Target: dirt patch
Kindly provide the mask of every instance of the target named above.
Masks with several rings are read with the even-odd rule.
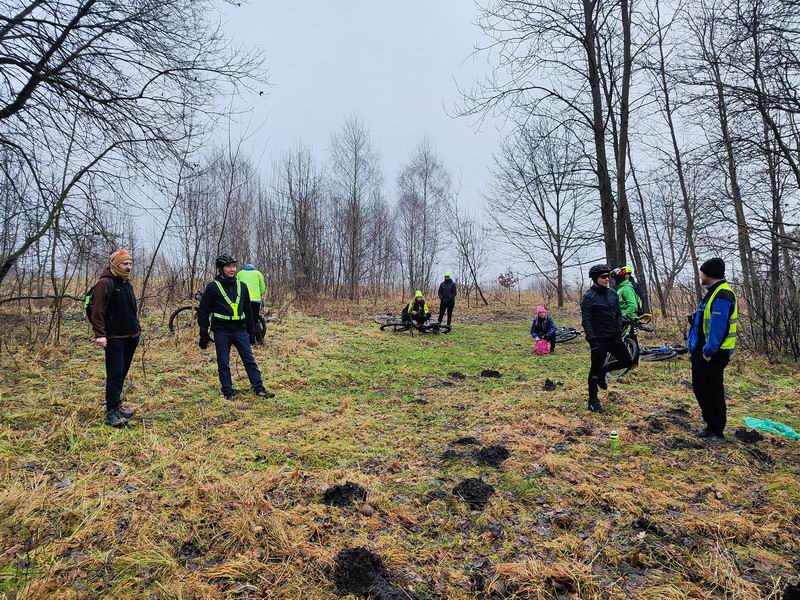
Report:
[[[587,436],[592,434],[592,429],[589,427],[583,426],[579,426],[573,429],[573,433],[578,436]]]
[[[205,553],[194,542],[188,541],[190,542],[184,542],[177,550],[176,556],[179,562],[186,566],[189,562],[197,559],[203,557]]]
[[[559,381],[554,381],[548,378],[544,382],[542,390],[547,391],[555,391],[558,387],[563,385],[563,383]]]
[[[675,437],[665,440],[664,445],[667,449],[673,450],[696,449],[701,449],[705,447],[703,443],[697,440]]]
[[[499,371],[490,369],[485,369],[481,372],[480,376],[486,378],[499,378],[501,377],[501,373]]]
[[[676,417],[689,417],[690,413],[685,408],[679,407],[675,407],[677,408],[672,408],[665,411],[665,415]]]
[[[471,445],[481,445],[478,439],[474,437],[470,436],[466,436],[457,439],[450,442],[450,445],[456,446]]]
[[[735,433],[735,437],[741,441],[749,444],[758,442],[763,440],[764,438],[757,430],[753,430],[742,428],[738,428]]]
[[[666,536],[666,532],[658,525],[645,517],[639,517],[632,522],[631,527],[638,530],[650,532],[657,536],[662,537]]]
[[[754,448],[746,448],[745,450],[749,456],[757,462],[770,468],[774,463],[774,459],[768,454],[758,449]]]
[[[452,492],[470,505],[473,510],[480,510],[484,508],[495,491],[495,489],[478,478],[469,478],[456,485]]]
[[[380,557],[363,547],[342,550],[335,559],[334,579],[338,595],[344,595],[351,594],[373,600],[418,600],[417,596],[404,591],[390,583],[389,574]]]
[[[800,600],[800,582],[796,583],[787,583],[785,587],[784,587],[782,596],[782,600]]]
[[[476,457],[479,463],[497,468],[511,455],[507,448],[501,445],[493,445],[482,448],[476,452]]]
[[[665,431],[666,427],[662,420],[657,417],[653,415],[651,415],[647,417],[646,416],[645,421],[647,425],[647,430],[652,433],[661,433]]]
[[[451,372],[449,375],[450,378],[457,380],[462,380],[466,379],[466,377],[463,373],[455,371],[456,372]]]
[[[347,506],[356,501],[365,502],[367,498],[367,492],[362,486],[348,481],[344,484],[331,487],[324,492],[322,499],[322,503],[327,505],[339,507]]]
[[[453,381],[447,380],[442,380],[438,382],[431,385],[431,387],[435,388],[452,387],[455,385]]]

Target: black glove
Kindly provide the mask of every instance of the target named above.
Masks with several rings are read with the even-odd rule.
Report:
[[[205,350],[207,347],[210,341],[210,337],[207,332],[203,332],[201,331],[200,333],[199,348],[203,350]]]
[[[256,343],[256,336],[252,333],[250,333],[249,336],[249,340],[251,345],[257,344]]]
[[[693,313],[686,316],[689,325],[693,325],[694,321],[694,318],[696,313]]]

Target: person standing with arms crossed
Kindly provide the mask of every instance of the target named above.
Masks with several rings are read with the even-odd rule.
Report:
[[[122,407],[122,394],[123,386],[140,339],[140,326],[137,315],[137,306],[134,291],[129,281],[132,271],[133,262],[131,256],[126,249],[119,249],[110,255],[108,267],[102,271],[92,291],[91,304],[91,322],[94,335],[94,344],[105,351],[106,385],[105,395],[106,407],[106,423],[113,427],[120,427],[126,424],[133,415],[133,411]]]
[[[214,333],[214,340],[219,379],[223,395],[226,400],[232,399],[235,393],[232,383],[230,364],[230,351],[232,346],[236,347],[255,395],[262,398],[273,398],[274,394],[265,390],[259,369],[252,352],[252,344],[255,340],[254,323],[248,290],[245,284],[236,279],[236,259],[229,255],[222,254],[215,261],[218,273],[214,280],[207,285],[200,302],[197,315],[200,332],[199,348],[206,349],[210,341],[209,326]]]
[[[263,342],[263,333],[259,325],[259,316],[262,303],[262,299],[266,291],[266,286],[263,274],[251,264],[246,264],[242,270],[237,273],[236,278],[247,285],[250,298],[250,302],[253,315],[254,325],[256,336],[256,341],[260,346]]]
[[[696,311],[688,317],[691,326],[687,340],[691,361],[692,388],[707,426],[697,436],[712,441],[723,441],[727,417],[727,410],[724,386],[724,371],[733,353],[736,343],[738,324],[738,303],[734,291],[725,279],[725,262],[719,258],[711,258],[700,266],[700,282],[708,289]]]
[[[441,323],[446,311],[447,315],[447,325],[451,324],[452,315],[454,308],[457,289],[455,282],[452,279],[452,272],[444,272],[444,280],[440,285],[438,291],[438,296],[440,300],[440,309],[437,323]]]

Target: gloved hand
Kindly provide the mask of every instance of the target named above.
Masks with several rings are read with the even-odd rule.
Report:
[[[199,348],[203,350],[205,350],[207,347],[210,341],[210,337],[207,332],[201,331],[200,333]]]
[[[256,336],[252,333],[250,333],[249,336],[249,341],[251,345],[251,346],[256,344]]]
[[[686,316],[689,325],[693,325],[695,313],[693,313]]]

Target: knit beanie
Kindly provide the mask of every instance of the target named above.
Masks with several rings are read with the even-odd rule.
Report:
[[[700,266],[700,270],[706,275],[714,279],[725,279],[725,263],[721,258],[715,257],[706,261]]]
[[[540,313],[545,312],[546,312],[546,308],[544,305],[540,305],[536,307],[536,311],[537,317]]]
[[[109,261],[112,274],[124,280],[128,279],[130,274],[120,269],[120,265],[127,260],[132,260],[132,257],[128,251],[124,248],[116,251],[111,254]]]

